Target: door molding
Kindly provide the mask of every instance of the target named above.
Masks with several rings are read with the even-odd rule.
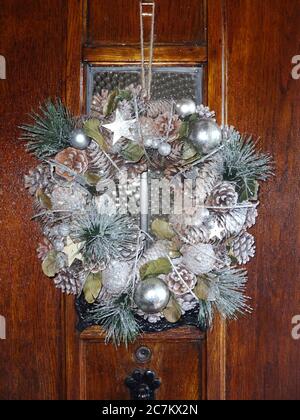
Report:
[[[211,109],[215,110],[220,124],[227,125],[227,71],[228,67],[227,44],[227,0],[210,0],[208,3],[208,104]],[[226,343],[227,331],[225,321],[220,318],[216,319],[212,331],[207,334],[207,397],[208,400],[226,400]]]

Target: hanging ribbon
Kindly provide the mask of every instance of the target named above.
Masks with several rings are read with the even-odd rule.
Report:
[[[147,100],[151,98],[152,72],[153,65],[154,47],[154,41],[155,19],[155,2],[149,2],[140,1],[140,32],[141,54],[141,67],[142,89],[146,92]],[[147,74],[146,76],[146,69],[145,46],[144,19],[151,17],[150,41],[149,50],[149,56]]]

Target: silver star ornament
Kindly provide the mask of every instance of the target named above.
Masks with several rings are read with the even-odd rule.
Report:
[[[135,138],[136,119],[132,120],[124,120],[123,116],[119,110],[116,110],[116,117],[114,122],[109,124],[103,125],[103,127],[110,131],[114,133],[113,140],[113,145],[114,145],[123,137],[130,140],[135,141],[136,136]]]

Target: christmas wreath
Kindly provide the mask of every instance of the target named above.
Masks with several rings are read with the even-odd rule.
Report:
[[[53,279],[55,286],[63,292],[76,295],[81,327],[94,324],[101,325],[106,332],[107,340],[118,344],[133,341],[142,331],[153,331],[184,323],[194,324],[205,330],[211,326],[216,311],[225,319],[232,319],[251,310],[244,292],[248,274],[243,267],[255,254],[255,238],[246,231],[256,223],[259,181],[266,181],[272,174],[272,157],[259,151],[252,137],[242,135],[231,127],[219,127],[214,118],[215,114],[203,105],[197,106],[193,100],[186,99],[176,102],[164,100],[156,101],[148,100],[142,88],[130,85],[126,90],[103,91],[93,97],[90,114],[74,118],[60,100],[48,101],[33,117],[33,124],[21,126],[27,149],[40,160],[40,164],[25,177],[25,184],[34,199],[35,214],[34,219],[40,222],[44,238],[37,249],[44,274]]]

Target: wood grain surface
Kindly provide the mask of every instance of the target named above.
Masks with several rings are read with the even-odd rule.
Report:
[[[112,45],[139,44],[140,40],[139,17],[139,0],[97,0],[88,0],[87,5],[87,45]],[[155,40],[157,44],[196,44],[200,45],[206,43],[206,0],[156,0],[156,36]],[[150,34],[149,25],[150,19],[145,18],[145,34]]]
[[[300,16],[300,2],[292,0],[287,3],[281,0],[261,2],[257,0],[213,0],[208,4],[209,60],[209,101],[211,106],[217,109],[220,122],[238,127],[241,132],[251,133],[261,138],[260,145],[264,151],[272,153],[276,162],[276,178],[263,185],[260,194],[259,220],[253,230],[257,243],[257,256],[247,267],[249,274],[248,294],[252,298],[253,314],[237,322],[229,323],[226,330],[218,323],[216,328],[208,337],[208,398],[213,399],[255,400],[300,399],[299,342],[292,339],[292,318],[300,312],[299,277],[299,247],[300,207],[297,199],[300,189],[299,137],[300,133],[300,84],[291,78],[292,58],[300,49],[300,28],[298,23]]]
[[[35,250],[39,240],[39,230],[37,225],[30,220],[32,213],[32,201],[23,187],[23,175],[37,163],[25,152],[23,145],[18,140],[19,133],[18,125],[28,120],[27,113],[51,96],[63,95],[65,66],[65,36],[66,2],[62,0],[7,0],[1,1],[0,20],[0,53],[7,58],[7,80],[0,80],[0,233],[0,314],[6,317],[7,329],[7,340],[0,340],[0,399],[56,399],[63,398],[65,392],[64,387],[64,335],[63,308],[61,294],[55,290],[51,281],[42,275],[40,263],[37,258]]]

